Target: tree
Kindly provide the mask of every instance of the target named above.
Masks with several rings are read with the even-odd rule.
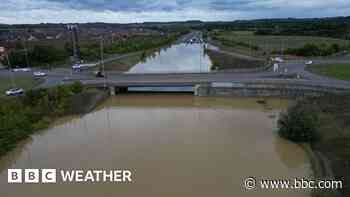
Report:
[[[316,139],[316,131],[318,127],[318,113],[315,107],[311,105],[304,105],[301,101],[299,103],[292,107],[285,113],[281,114],[281,116],[278,122],[279,130],[279,134],[283,137],[292,141],[297,142],[310,142]]]
[[[74,94],[78,94],[82,92],[84,87],[83,88],[83,84],[82,83],[77,81],[78,82],[74,82],[71,86],[71,89]]]

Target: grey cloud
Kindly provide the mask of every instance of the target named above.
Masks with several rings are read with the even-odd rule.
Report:
[[[75,22],[94,22],[99,21],[108,22],[161,21],[188,20],[230,20],[260,18],[304,17],[323,17],[345,15],[349,15],[350,11],[350,0],[243,0],[1,0],[0,7],[0,23],[24,23],[28,21],[32,23],[68,21]]]
[[[158,10],[175,10],[180,9],[182,4],[188,2],[183,0],[166,1],[156,0],[124,0],[120,1],[110,0],[46,0],[49,2],[53,2],[58,3],[68,8],[75,9],[80,9],[95,10],[99,11],[103,10],[118,11],[137,11]]]
[[[82,9],[100,11],[108,10],[113,11],[135,11],[139,12],[144,11],[171,11],[189,9],[195,9],[224,10],[240,11],[245,10],[261,11],[273,9],[319,9],[332,7],[335,8],[350,8],[350,2],[347,0],[335,0],[331,1],[327,0],[259,0],[42,0],[40,1],[53,2],[67,8],[74,9]]]

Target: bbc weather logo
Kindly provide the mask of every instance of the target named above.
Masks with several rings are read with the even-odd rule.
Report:
[[[66,183],[94,183],[98,182],[119,183],[132,183],[132,172],[129,170],[64,170],[56,171],[56,169],[8,169],[8,183],[14,183],[12,184],[21,183],[30,183],[34,184],[39,183],[56,183],[56,181]]]
[[[21,170],[23,169],[8,169],[8,183],[56,183],[56,169],[41,169],[43,170],[35,169],[27,169]]]

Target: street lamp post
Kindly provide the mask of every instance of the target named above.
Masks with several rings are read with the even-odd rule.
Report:
[[[25,65],[29,68],[30,67],[29,62],[28,51],[25,39],[26,38],[22,39],[22,42],[24,50],[26,63],[28,65]]]
[[[104,55],[104,41],[103,36],[101,36],[100,43],[100,50],[101,60],[101,64],[102,68],[100,68],[100,72],[101,72],[104,78],[104,86],[105,88],[107,87],[106,80],[106,76],[107,78],[105,71]]]
[[[6,57],[8,65],[10,77],[11,83],[12,88],[16,87],[15,86],[14,76],[12,75],[14,75],[11,69],[11,64],[8,52],[6,53]]]

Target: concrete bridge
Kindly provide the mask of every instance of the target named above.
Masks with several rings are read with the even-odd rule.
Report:
[[[267,73],[243,73],[239,74],[235,73],[198,73],[158,74],[118,74],[110,75],[106,78],[99,79],[81,76],[65,80],[65,83],[70,83],[74,81],[80,81],[85,85],[89,87],[108,88],[112,95],[128,91],[129,88],[149,88],[155,90],[169,88],[180,88],[180,90],[190,91],[199,96],[260,96],[264,97],[273,96],[291,97],[306,96],[315,96],[330,93],[350,93],[350,82],[346,81],[333,80],[297,79],[287,79],[283,78],[278,74]]]
[[[228,72],[192,73],[168,73],[140,74],[120,73],[108,70],[106,78],[96,78],[91,72],[87,72],[68,74],[64,72],[54,71],[50,73],[46,81],[41,87],[49,87],[71,82],[76,81],[80,81],[87,86],[92,87],[109,88],[112,95],[120,92],[124,92],[130,88],[139,88],[152,87],[153,89],[175,87],[182,88],[181,90],[191,91],[200,96],[220,95],[261,96],[299,96],[316,95],[328,93],[350,93],[350,81],[343,81],[329,78],[322,76],[316,75],[305,70],[305,65],[304,61],[297,61],[289,61],[281,64],[281,68],[288,70],[288,73],[275,73],[268,69],[258,72],[254,71],[248,72]],[[350,62],[350,59],[342,60],[335,59],[331,61],[335,63],[342,62]],[[324,60],[313,60],[317,63],[322,64]],[[301,79],[295,79],[297,75],[301,76]]]

